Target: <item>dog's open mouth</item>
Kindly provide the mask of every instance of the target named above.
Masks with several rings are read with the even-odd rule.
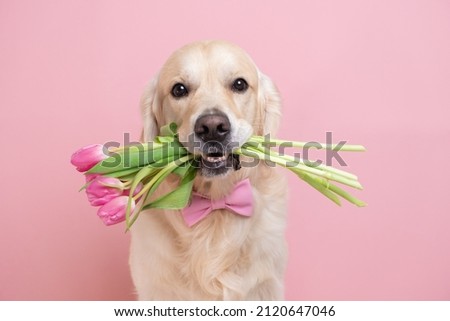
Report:
[[[230,158],[231,154],[217,153],[208,153],[210,154],[202,155],[202,164],[207,167],[210,168],[218,168],[223,167],[227,165],[227,160]]]
[[[236,170],[240,169],[239,155],[236,155],[229,152],[214,152],[212,153],[202,153],[200,161],[200,166],[202,175],[210,177],[213,176],[222,175],[226,173],[230,170]]]

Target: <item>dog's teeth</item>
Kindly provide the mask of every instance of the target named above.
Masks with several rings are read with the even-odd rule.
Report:
[[[224,161],[226,158],[225,156],[217,157],[212,157],[208,156],[206,159],[207,161],[212,163]]]

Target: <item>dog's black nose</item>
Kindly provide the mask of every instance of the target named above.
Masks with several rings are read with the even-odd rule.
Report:
[[[231,125],[228,118],[225,114],[221,113],[215,113],[211,114],[207,114],[199,117],[195,124],[194,131],[197,136],[205,142],[212,141],[217,141],[221,142],[225,140],[231,129]]]

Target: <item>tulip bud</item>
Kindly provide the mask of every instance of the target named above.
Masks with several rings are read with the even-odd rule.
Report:
[[[86,193],[89,201],[92,206],[99,206],[103,205],[107,203],[111,200],[121,195],[122,195],[124,186],[122,182],[119,179],[110,177],[100,176],[92,181],[86,188]]]
[[[82,148],[77,151],[73,154],[71,158],[71,162],[76,168],[79,172],[84,172],[90,169],[94,166],[99,162],[109,157],[103,153],[103,145],[97,144],[93,144],[95,145],[90,145]]]
[[[86,183],[93,181],[93,180],[101,175],[102,174],[85,174]]]
[[[128,196],[120,196],[113,199],[98,209],[97,214],[103,222],[107,226],[119,223],[125,220],[126,209],[128,202]],[[132,198],[131,209],[131,213],[135,207],[135,203]]]
[[[136,187],[134,191],[133,196],[137,195],[142,189],[143,188],[143,184],[141,183],[139,183]],[[129,196],[130,194],[130,189],[126,189],[124,190],[122,195],[124,195]]]

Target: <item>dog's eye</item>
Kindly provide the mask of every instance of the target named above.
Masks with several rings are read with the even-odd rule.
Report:
[[[242,78],[237,78],[233,83],[231,89],[236,92],[245,92],[248,88],[248,83]]]
[[[189,95],[188,94],[188,90],[186,86],[181,83],[176,83],[172,88],[171,93],[173,97],[178,98]]]

